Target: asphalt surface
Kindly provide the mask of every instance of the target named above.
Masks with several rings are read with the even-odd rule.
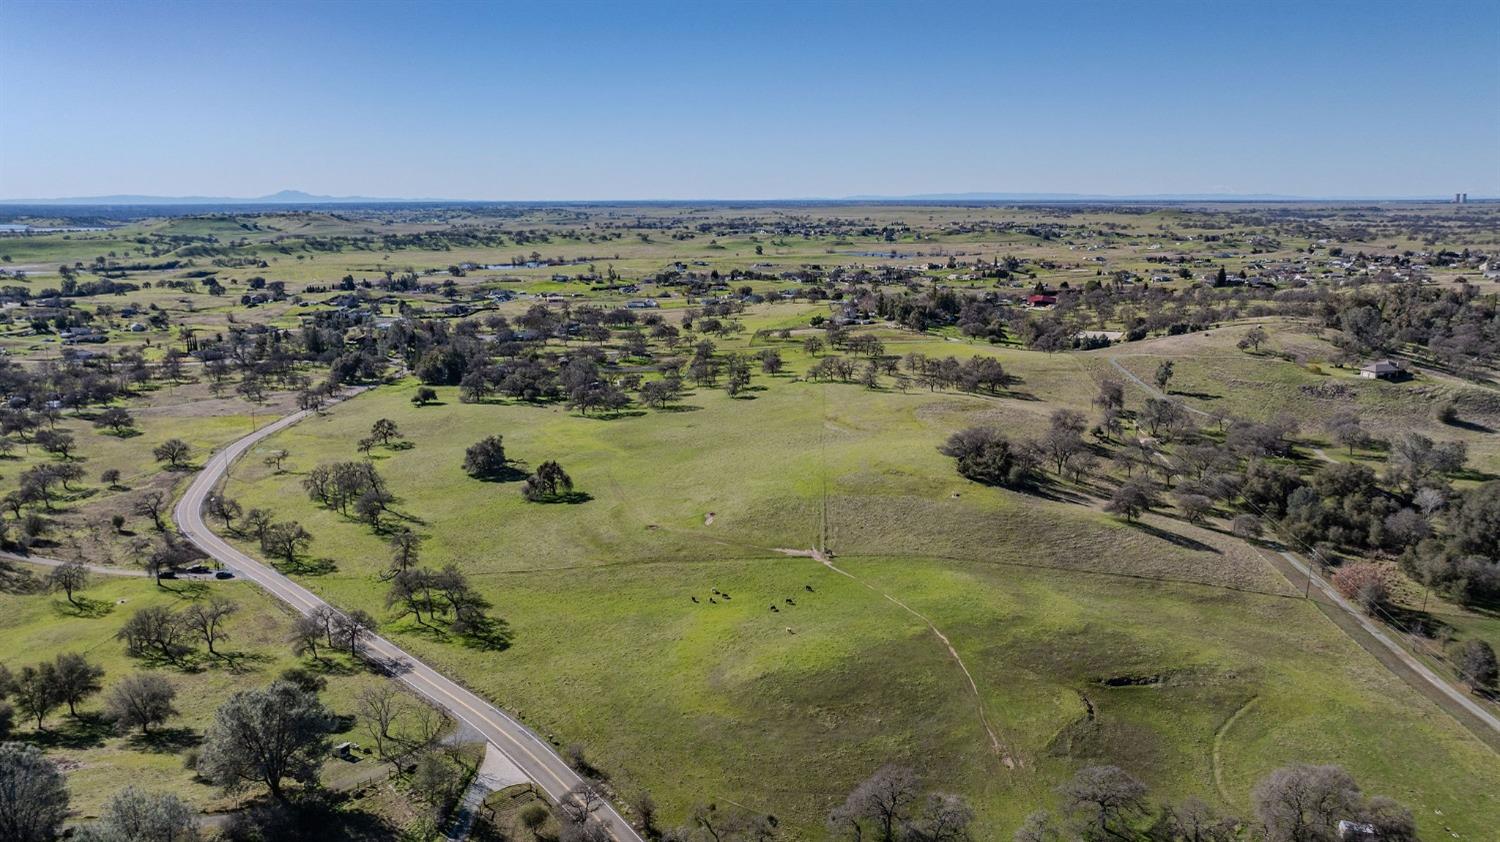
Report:
[[[448,678],[384,638],[370,634],[363,643],[364,656],[435,705],[483,735],[493,748],[507,757],[554,802],[560,802],[581,779],[544,740],[508,714]],[[266,564],[250,557],[221,539],[203,522],[203,505],[234,461],[259,441],[302,420],[311,413],[304,411],[290,414],[238,440],[214,454],[193,481],[174,509],[174,518],[183,536],[242,578],[250,580],[305,615],[327,605],[323,600]],[[617,842],[643,842],[641,836],[607,803],[594,812],[594,817]]]

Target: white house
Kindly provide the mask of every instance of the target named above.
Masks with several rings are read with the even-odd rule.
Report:
[[[1402,374],[1402,368],[1396,363],[1387,359],[1370,362],[1360,368],[1360,377],[1367,379],[1383,379],[1390,380],[1395,379]]]

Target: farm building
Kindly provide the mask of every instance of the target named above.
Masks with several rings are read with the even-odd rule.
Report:
[[[1406,375],[1400,365],[1388,359],[1374,361],[1363,366],[1360,370],[1360,377],[1367,379],[1375,379],[1394,380],[1401,379]]]

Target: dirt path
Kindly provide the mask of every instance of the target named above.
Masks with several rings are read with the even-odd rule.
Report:
[[[22,555],[4,551],[0,551],[0,558],[30,564],[54,568],[63,566],[69,562],[57,559],[37,556]],[[91,564],[85,564],[86,568],[92,573],[109,576],[134,576],[138,577],[147,575],[145,569],[139,569]]]
[[[812,558],[832,571],[848,578],[886,599],[920,620],[939,638],[966,678],[974,697],[979,718],[989,738],[992,751],[999,756],[1006,767],[1014,769],[1020,764],[1003,745],[988,718],[977,683],[970,671],[948,637],[927,617],[892,595],[881,590],[837,566],[822,552],[816,549],[800,549],[775,548],[776,552],[787,555]]]
[[[1169,401],[1176,404],[1187,411],[1206,418],[1211,417],[1210,413],[1189,405],[1182,401],[1173,399],[1158,389],[1153,385],[1146,382],[1122,365],[1118,357],[1110,356],[1109,360],[1112,366],[1122,373],[1130,380],[1158,399]]]
[[[1216,787],[1224,803],[1229,804],[1235,803],[1223,779],[1222,758],[1223,738],[1231,728],[1258,700],[1259,696],[1253,696],[1233,712],[1216,731],[1213,738],[1211,755],[1213,776]]]

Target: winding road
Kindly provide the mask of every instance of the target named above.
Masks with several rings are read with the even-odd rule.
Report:
[[[508,714],[380,636],[370,635],[364,642],[364,656],[410,687],[413,691],[483,735],[492,747],[504,755],[555,802],[562,802],[581,779],[543,739]],[[174,518],[183,536],[240,577],[248,579],[305,615],[328,605],[322,599],[268,565],[249,556],[224,541],[208,527],[201,516],[206,501],[234,461],[260,441],[306,418],[312,411],[298,411],[262,427],[215,453],[194,479],[174,509]],[[607,801],[592,814],[616,842],[643,842],[642,838]]]

